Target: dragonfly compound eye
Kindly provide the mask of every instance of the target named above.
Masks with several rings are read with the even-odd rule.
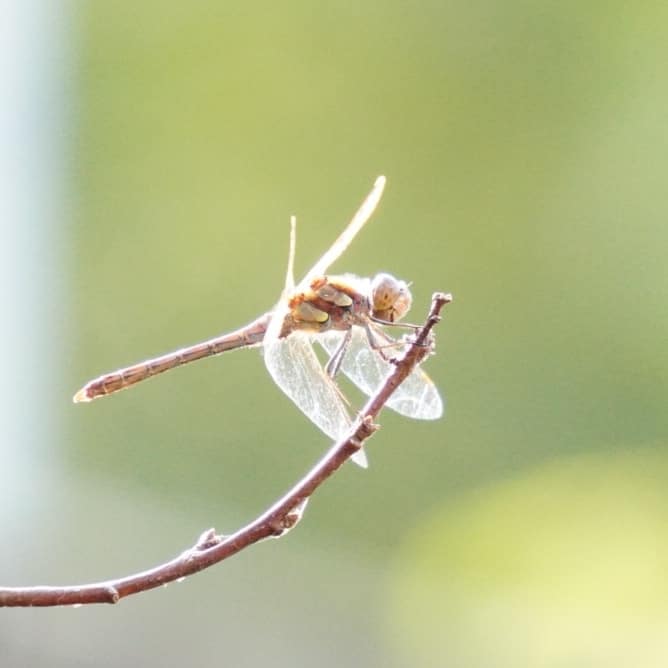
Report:
[[[412,302],[412,297],[407,284],[403,281],[396,278],[386,273],[381,273],[374,277],[371,284],[371,298],[374,317],[389,322],[394,322],[401,319],[410,309]]]

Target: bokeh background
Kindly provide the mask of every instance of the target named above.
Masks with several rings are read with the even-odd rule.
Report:
[[[269,380],[258,351],[238,352],[176,371],[113,398],[75,407],[69,398],[84,381],[100,373],[240,326],[274,304],[284,278],[289,214],[299,216],[298,274],[332,242],[379,173],[388,175],[388,188],[377,214],[334,269],[367,275],[386,269],[413,282],[415,320],[421,320],[436,289],[455,294],[438,332],[437,354],[425,364],[449,401],[445,420],[422,424],[384,412],[381,432],[370,442],[368,472],[348,465],[312,499],[302,524],[283,540],[265,542],[185,582],[125,600],[118,607],[1,611],[2,666],[178,666],[182,665],[430,667],[545,666],[664,666],[668,664],[667,342],[668,6],[663,2],[224,3],[200,0],[190,3],[8,3],[0,32],[3,103],[0,109],[0,265],[3,306],[2,451],[0,585],[75,584],[129,574],[175,556],[209,526],[228,533],[253,518],[310,467],[329,444]]]

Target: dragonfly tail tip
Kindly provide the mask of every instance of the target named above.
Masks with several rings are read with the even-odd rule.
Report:
[[[73,397],[73,403],[91,402],[92,398],[88,393],[85,387],[76,392],[76,393]]]

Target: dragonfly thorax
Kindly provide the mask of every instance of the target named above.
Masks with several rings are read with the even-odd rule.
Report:
[[[289,309],[283,324],[281,336],[286,336],[295,330],[322,332],[330,330],[345,330],[354,325],[360,325],[372,315],[369,282],[353,276],[326,276],[314,279],[308,289],[295,293],[288,301]]]

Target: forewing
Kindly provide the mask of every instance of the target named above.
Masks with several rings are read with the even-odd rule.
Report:
[[[383,192],[386,180],[384,176],[379,176],[376,180],[372,189],[348,225],[332,245],[308,272],[300,284],[308,286],[314,278],[325,275],[329,267],[345,250],[368,220],[378,204]]]
[[[341,364],[341,370],[365,395],[372,396],[377,391],[393,369],[392,364],[385,360],[379,352],[371,348],[366,331],[362,328],[355,326],[352,330],[351,342]],[[443,413],[443,403],[437,388],[429,376],[418,366],[394,392],[386,405],[402,415],[416,419],[432,420],[441,417]],[[326,332],[316,337],[330,355],[336,351],[342,339],[342,332]],[[374,330],[380,344],[384,345],[394,342],[378,328]],[[399,353],[399,348],[395,351],[390,347],[384,351],[390,356]]]

